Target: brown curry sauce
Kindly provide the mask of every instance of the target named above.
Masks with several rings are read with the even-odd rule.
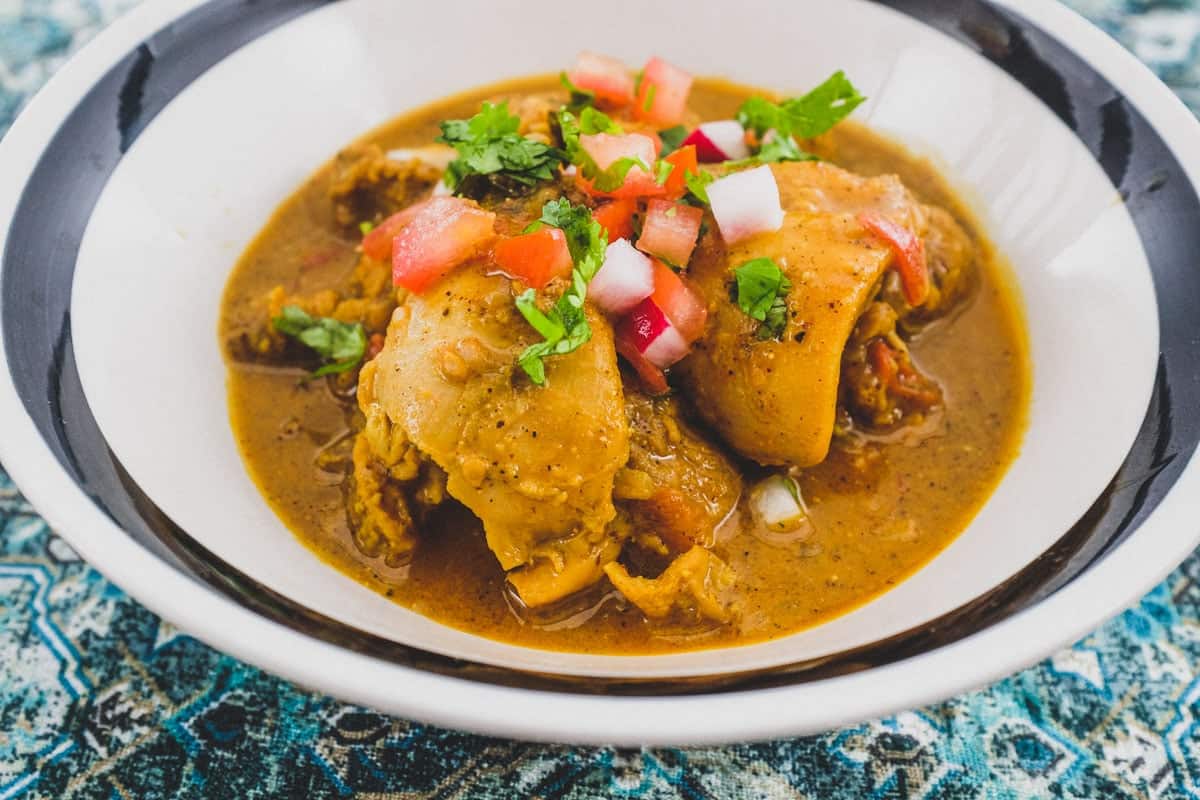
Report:
[[[421,544],[409,565],[393,568],[360,552],[352,536],[343,485],[352,437],[353,393],[328,380],[304,381],[304,370],[227,358],[230,417],[247,468],[269,504],[308,548],[333,567],[412,610],[462,630],[519,645],[595,653],[644,654],[750,643],[793,633],[845,613],[885,592],[923,566],[959,535],[987,500],[1016,454],[1026,421],[1031,376],[1020,309],[1004,266],[966,210],[931,165],[854,123],[841,123],[822,144],[822,154],[834,163],[865,175],[896,173],[922,201],[946,207],[974,237],[981,256],[972,293],[953,314],[924,329],[910,344],[915,360],[943,387],[944,407],[927,425],[937,426],[935,434],[915,440],[903,431],[850,448],[836,443],[827,461],[797,476],[813,525],[811,536],[772,539],[741,529],[738,511],[719,529],[715,551],[737,572],[743,612],[736,625],[675,628],[650,622],[605,584],[547,615],[518,612],[507,591],[504,576],[471,514],[451,503],[422,531]],[[237,264],[226,289],[219,326],[223,343],[263,324],[263,296],[281,283],[290,294],[310,293],[344,284],[355,268],[359,239],[334,222],[328,191],[333,169],[326,164],[280,207]],[[483,98],[549,87],[552,79],[532,78],[468,92],[405,114],[362,138],[386,149],[428,145],[442,119],[471,116]],[[729,118],[751,90],[719,80],[697,80],[689,105],[705,119]]]

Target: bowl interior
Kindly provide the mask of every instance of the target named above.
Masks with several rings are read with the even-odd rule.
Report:
[[[523,4],[521,37],[531,45],[513,48],[511,9],[500,3],[472,6],[472,24],[464,27],[452,3],[405,6],[350,0],[311,12],[250,43],[211,69],[170,102],[125,153],[99,199],[79,251],[71,308],[75,352],[87,399],[105,438],[133,480],[167,515],[213,554],[273,591],[353,628],[447,655],[540,672],[604,676],[672,677],[757,669],[837,653],[913,628],[963,605],[1013,575],[1058,540],[1108,484],[1138,432],[1153,384],[1159,325],[1149,266],[1131,218],[1099,164],[1060,119],[1001,70],[932,28],[874,3],[850,0],[798,16],[794,25],[765,25],[755,14],[726,15],[688,4],[689,35],[673,36],[684,3],[640,4],[632,27],[621,12],[588,22],[544,0]],[[447,628],[389,602],[321,563],[280,523],[246,475],[228,421],[216,323],[222,289],[232,265],[275,207],[344,143],[400,112],[457,90],[511,76],[560,70],[582,46],[602,49],[636,64],[655,52],[699,74],[720,75],[785,91],[814,85],[835,69],[844,69],[870,98],[857,118],[934,159],[975,206],[992,239],[1009,260],[1026,312],[1034,374],[1030,422],[1022,452],[991,500],[964,534],[925,568],[885,596],[824,625],[766,644],[665,656],[623,657],[545,652],[506,645]]]

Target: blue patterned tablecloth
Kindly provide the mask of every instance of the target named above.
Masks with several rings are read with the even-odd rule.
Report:
[[[11,798],[376,798],[804,798],[1200,798],[1200,556],[1194,556],[1134,608],[1071,648],[992,687],[943,703],[818,736],[720,748],[633,750],[545,746],[485,738],[395,719],[309,692],[208,648],[154,616],[85,564],[50,530],[0,471],[0,800]],[[24,101],[68,55],[136,0],[0,0],[0,136]],[[1069,0],[1076,7],[1148,62],[1195,108],[1200,108],[1200,0]]]

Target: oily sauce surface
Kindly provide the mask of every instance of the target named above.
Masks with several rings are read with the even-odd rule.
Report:
[[[227,357],[230,418],[247,468],[269,503],[294,533],[324,561],[400,604],[456,628],[521,645],[596,653],[652,653],[749,643],[788,634],[843,614],[902,581],[943,549],[969,524],[1015,457],[1025,425],[1029,391],[1029,365],[1020,312],[1002,265],[968,214],[933,168],[857,124],[843,123],[821,143],[823,156],[861,174],[897,173],[922,200],[948,208],[976,238],[982,257],[972,294],[955,313],[922,331],[911,344],[916,361],[944,387],[945,410],[927,423],[937,430],[914,447],[912,435],[902,432],[848,448],[837,444],[825,463],[801,472],[798,479],[816,531],[805,540],[751,533],[739,509],[721,529],[716,551],[737,573],[745,610],[737,625],[678,629],[651,624],[610,590],[599,589],[563,608],[534,617],[516,612],[507,596],[504,577],[471,514],[451,503],[422,533],[421,545],[411,563],[394,569],[361,553],[352,539],[343,483],[352,436],[353,392],[326,381],[302,381],[305,372]],[[263,295],[281,283],[290,294],[310,293],[344,284],[354,268],[359,240],[333,223],[328,192],[332,170],[326,164],[286,201],[240,260],[227,285],[219,326],[223,343],[263,324]],[[363,138],[386,149],[429,144],[443,119],[468,117],[490,96],[549,88],[554,79],[535,78],[489,87],[442,101],[400,117]],[[728,118],[751,90],[719,80],[697,80],[690,105],[705,119]]]

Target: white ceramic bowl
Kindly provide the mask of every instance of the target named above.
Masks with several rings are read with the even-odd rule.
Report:
[[[84,556],[146,605],[216,647],[310,686],[396,713],[483,732],[553,740],[635,743],[711,742],[807,732],[944,697],[1026,666],[1134,601],[1195,546],[1198,475],[1187,465],[1200,433],[1200,354],[1194,352],[1200,284],[1188,257],[1200,247],[1196,122],[1169,92],[1114,43],[1059,6],[1040,2],[748,3],[728,13],[690,3],[620,4],[600,23],[548,2],[396,5],[370,0],[262,5],[234,0],[150,2],[117,23],[62,71],[27,109],[0,148],[0,218],[5,219],[0,314],[6,361],[0,386],[0,456],[31,501]],[[244,471],[226,416],[224,372],[215,332],[221,290],[233,263],[276,205],[348,140],[404,110],[474,84],[561,68],[582,46],[603,49],[634,63],[655,52],[692,70],[786,90],[811,86],[835,68],[845,69],[871,99],[855,116],[936,160],[971,200],[1013,268],[1028,320],[1035,376],[1030,425],[1021,454],[989,503],[958,541],[898,588],[842,618],[768,644],[661,656],[625,657],[554,653],[502,644],[447,628],[390,603],[316,560],[273,515]],[[691,22],[687,37],[671,35],[684,16]]]

